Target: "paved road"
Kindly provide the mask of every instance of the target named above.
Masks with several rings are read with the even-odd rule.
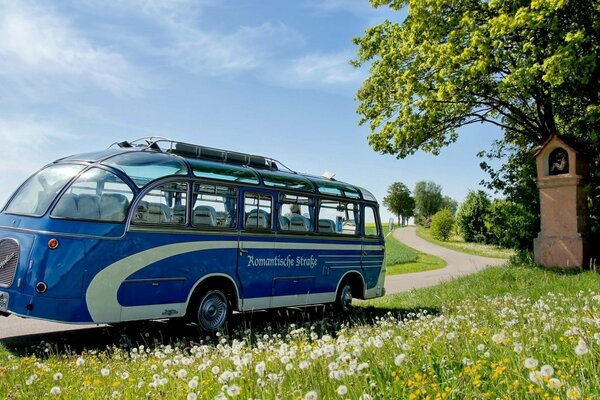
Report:
[[[448,266],[442,269],[417,273],[387,276],[385,285],[387,293],[394,293],[422,287],[431,286],[452,278],[476,272],[490,265],[497,265],[504,264],[504,260],[474,256],[450,250],[430,243],[416,236],[416,229],[411,227],[394,230],[394,236],[405,244],[422,252],[438,256],[447,261]],[[40,333],[66,331],[97,327],[97,325],[75,325],[55,323],[30,319],[24,319],[13,316],[6,318],[0,316],[0,339]]]
[[[456,277],[474,273],[483,269],[488,266],[505,264],[506,260],[476,256],[458,252],[431,243],[417,236],[415,226],[398,229],[393,232],[394,237],[403,243],[413,248],[425,253],[434,255],[443,259],[447,262],[447,267],[440,269],[415,273],[387,276],[385,285],[387,293],[393,293],[407,291],[411,289],[432,286]]]

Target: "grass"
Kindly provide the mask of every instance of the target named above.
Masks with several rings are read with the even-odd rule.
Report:
[[[393,233],[388,235],[389,229],[388,224],[384,224],[383,228],[386,235],[386,261],[387,275],[391,275],[418,272],[443,268],[448,264],[445,261],[438,257],[420,252],[400,242],[393,237]],[[375,225],[367,225],[367,232],[375,232]]]
[[[511,249],[507,249],[492,245],[465,242],[459,235],[453,234],[448,241],[441,241],[433,238],[428,228],[417,226],[417,235],[422,238],[428,241],[449,249],[469,254],[480,256],[493,258],[508,259],[516,253]]]
[[[161,336],[144,328],[137,329],[128,337],[115,335],[115,344],[105,349],[87,342],[84,350],[45,341],[29,347],[8,343],[0,347],[0,398],[23,399],[55,397],[63,399],[98,398],[223,399],[227,398],[338,399],[543,399],[596,399],[600,390],[600,276],[594,272],[567,274],[533,267],[495,267],[437,286],[372,300],[349,316],[324,313],[309,317],[303,313],[288,321],[278,321],[277,314],[269,314],[260,326],[243,327],[212,339]],[[83,340],[91,341],[93,335],[88,334]]]

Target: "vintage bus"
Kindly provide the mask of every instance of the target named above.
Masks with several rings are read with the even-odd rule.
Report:
[[[342,312],[351,307],[352,298],[367,299],[384,295],[384,243],[377,201],[369,191],[340,181],[297,173],[271,158],[183,143],[165,139],[144,138],[139,140],[113,144],[106,150],[62,158],[44,167],[25,182],[12,196],[0,214],[0,313],[71,323],[116,323],[140,320],[186,318],[208,332],[220,329],[231,312],[304,305],[333,304]]]

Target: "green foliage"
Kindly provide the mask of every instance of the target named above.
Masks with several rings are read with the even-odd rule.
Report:
[[[388,21],[368,29],[362,37],[354,39],[358,49],[354,65],[369,65],[370,74],[357,93],[360,123],[370,125],[369,143],[376,151],[404,157],[421,149],[436,154],[445,146],[456,141],[458,127],[480,122],[485,122],[501,127],[505,133],[502,160],[508,157],[509,163],[496,178],[506,174],[515,177],[504,184],[530,188],[535,175],[528,165],[523,167],[517,162],[528,156],[552,134],[557,133],[572,140],[591,161],[591,182],[588,189],[592,219],[592,231],[600,232],[600,75],[600,0],[475,0],[467,1],[445,0],[370,0],[374,6],[386,5],[395,10],[405,9],[408,15],[402,22]],[[535,213],[537,201],[530,203],[512,198],[507,192],[509,199],[531,207],[529,211]],[[492,177],[498,187],[503,185]]]
[[[408,219],[414,215],[415,201],[406,185],[400,182],[394,182],[389,186],[387,194],[383,200],[384,206],[391,212],[398,217],[398,224],[404,224]]]
[[[448,240],[452,232],[454,225],[454,220],[452,212],[448,209],[444,209],[437,212],[432,218],[430,229],[432,236],[436,239],[446,241]]]
[[[449,209],[453,217],[456,213],[458,208],[458,202],[452,198],[448,196],[443,196],[441,209]]]
[[[457,213],[456,220],[459,231],[463,238],[468,242],[486,243],[488,235],[485,223],[485,219],[490,212],[491,202],[487,194],[481,191],[470,191]]]
[[[443,202],[442,190],[441,186],[431,181],[418,181],[416,185],[414,193],[416,213],[420,221],[426,220],[442,208]]]
[[[417,229],[417,235],[423,239],[449,249],[460,252],[484,257],[504,259],[508,259],[514,256],[517,252],[511,249],[502,248],[495,245],[469,242],[465,242],[463,238],[455,233],[451,235],[448,241],[443,241],[435,239],[431,234],[431,229],[418,226]]]
[[[538,216],[531,213],[526,207],[519,203],[512,202],[507,200],[494,200],[491,205],[489,213],[484,216],[484,220],[489,242],[507,248],[524,249],[532,246],[532,238],[538,233]]]

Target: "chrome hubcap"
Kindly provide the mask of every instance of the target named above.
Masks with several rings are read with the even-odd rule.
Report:
[[[217,331],[225,322],[227,317],[228,307],[227,300],[224,294],[219,291],[210,291],[203,298],[198,311],[198,322],[203,329],[211,331]]]

